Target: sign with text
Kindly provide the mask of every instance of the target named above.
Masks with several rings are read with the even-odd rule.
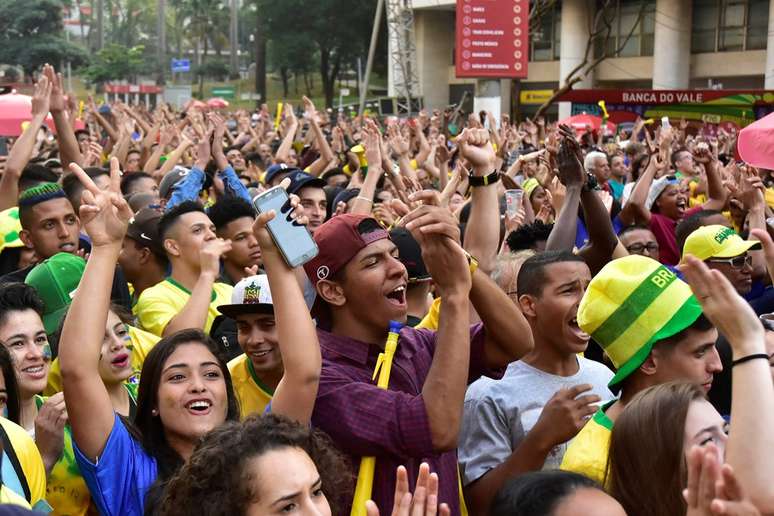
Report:
[[[182,73],[190,71],[190,59],[174,59],[174,57],[171,61],[171,71],[174,73]]]
[[[527,78],[528,53],[529,0],[456,0],[456,76],[478,78]]]

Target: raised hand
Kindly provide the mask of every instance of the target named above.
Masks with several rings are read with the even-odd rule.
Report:
[[[560,130],[562,138],[559,148],[557,159],[559,174],[559,179],[565,187],[581,187],[585,185],[587,176],[582,163],[579,157],[580,148],[577,141],[571,131],[567,126],[560,126]]]
[[[489,138],[489,131],[482,129],[477,129],[465,128],[457,140],[460,151],[460,155],[468,161],[473,167],[475,172],[479,175],[486,175],[493,171],[496,158],[496,155]]]
[[[363,142],[365,149],[365,154],[369,167],[369,171],[380,169],[382,161],[381,150],[381,136],[377,127],[373,121],[369,120],[366,123],[364,130],[364,138]]]
[[[406,156],[409,152],[409,142],[402,134],[396,124],[394,124],[388,127],[388,140],[390,147],[395,154],[399,156]]]
[[[719,450],[712,442],[703,447],[693,446],[689,452],[688,459],[688,476],[687,487],[683,491],[683,496],[687,504],[686,516],[717,516],[721,515],[736,516],[759,516],[760,512],[747,498],[738,482],[731,466],[726,464],[721,467],[718,463]]]
[[[393,507],[392,516],[433,516],[437,515],[444,516],[450,516],[450,509],[447,504],[438,504],[438,489],[439,483],[437,473],[430,474],[428,463],[421,463],[413,497],[409,490],[408,475],[404,466],[398,466],[396,477],[396,486]],[[379,509],[373,501],[369,500],[366,504],[367,516],[379,516]]]
[[[313,120],[316,121],[317,119],[317,112],[313,101],[306,96],[302,96],[302,100],[304,108],[304,118],[311,121]]]
[[[57,74],[51,65],[46,64],[43,68],[43,73],[51,85],[49,100],[50,103],[49,108],[51,112],[61,112],[66,110],[66,102],[64,96],[62,85],[62,78],[61,74]]]
[[[47,399],[42,405],[34,422],[35,430],[35,442],[41,454],[48,473],[59,459],[62,453],[64,445],[64,429],[68,419],[63,392],[59,392]]]
[[[101,190],[78,164],[70,163],[70,170],[77,176],[84,188],[79,213],[82,226],[92,241],[92,248],[101,246],[114,245],[121,245],[129,222],[133,215],[132,211],[121,193],[120,186],[120,172],[118,159],[114,156],[110,161],[110,186],[105,190]]]
[[[31,113],[33,117],[37,116],[41,116],[45,117],[48,113],[50,109],[50,98],[52,89],[52,85],[47,76],[43,75],[37,82],[31,101]]]
[[[268,259],[274,257],[285,263],[283,258],[267,227],[268,223],[277,216],[285,216],[289,212],[292,219],[298,224],[305,225],[308,223],[308,217],[304,214],[299,197],[294,194],[289,194],[290,202],[287,211],[277,214],[273,209],[267,212],[261,213],[257,216],[252,228],[258,242],[264,262]],[[285,178],[278,186],[286,190],[291,184],[290,178]]]

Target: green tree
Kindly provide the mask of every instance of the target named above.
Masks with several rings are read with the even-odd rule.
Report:
[[[316,53],[318,57],[318,69],[323,84],[326,106],[333,107],[334,87],[342,67],[349,65],[357,56],[366,57],[369,42],[376,0],[258,0],[258,13],[270,42],[281,34],[290,34],[305,44],[305,52]]]
[[[57,64],[68,60],[76,67],[88,62],[88,56],[82,48],[66,41],[63,34],[62,11],[63,4],[58,0],[0,0],[0,63],[16,64],[22,67],[28,75],[45,63]]]
[[[119,44],[113,43],[108,45],[98,52],[92,64],[87,67],[84,72],[84,76],[90,81],[94,83],[98,83],[113,80],[131,80],[145,68],[143,56],[144,48],[140,45],[129,48]]]

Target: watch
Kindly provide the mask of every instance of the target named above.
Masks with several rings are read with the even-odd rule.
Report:
[[[500,172],[496,170],[485,176],[469,176],[469,183],[471,187],[475,187],[486,186],[493,184],[499,181],[500,177]]]

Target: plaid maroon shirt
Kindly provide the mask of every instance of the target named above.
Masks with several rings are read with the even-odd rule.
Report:
[[[407,466],[410,487],[413,492],[420,463],[427,462],[439,478],[439,503],[448,503],[454,515],[460,514],[456,450],[440,453],[433,451],[428,418],[421,392],[423,384],[429,372],[436,345],[434,331],[403,327],[392,367],[389,390],[378,389],[372,377],[378,354],[382,351],[379,347],[317,329],[323,358],[320,384],[311,423],[326,432],[351,459],[356,475],[362,456],[377,456],[372,496],[382,514],[390,514],[393,506],[396,470],[399,465]],[[480,323],[471,327],[471,359],[468,384],[484,374],[497,378],[502,376],[502,369],[497,372],[486,370],[484,363],[484,329]]]

